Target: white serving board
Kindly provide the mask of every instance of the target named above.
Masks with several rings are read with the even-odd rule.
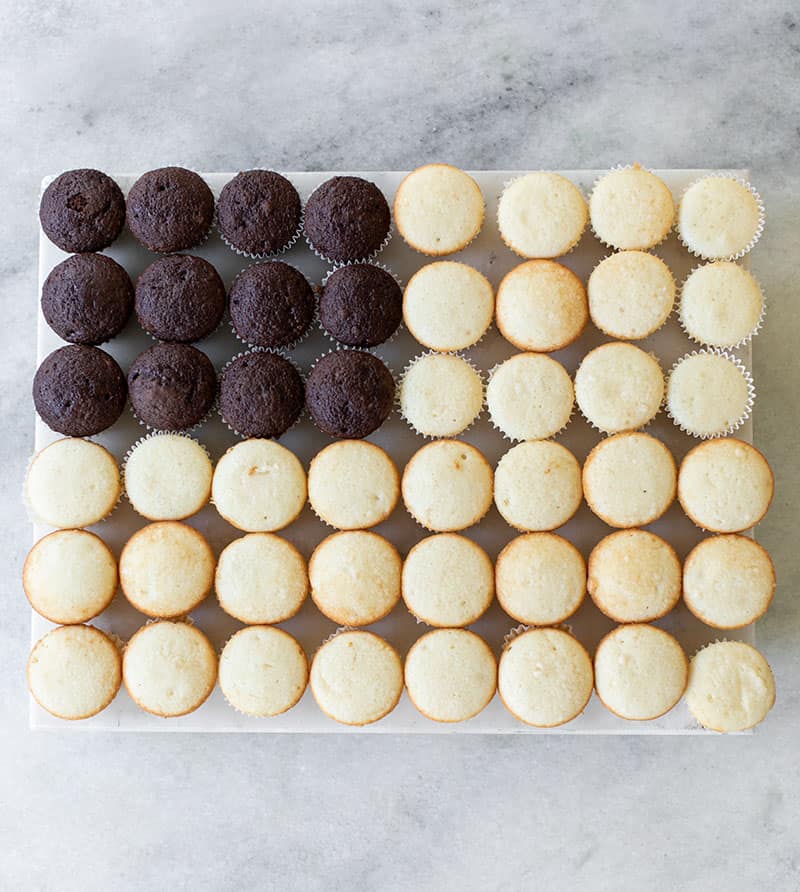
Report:
[[[629,722],[610,714],[594,694],[584,714],[570,724],[542,731],[522,724],[508,713],[497,696],[481,714],[463,724],[441,725],[418,714],[405,693],[398,707],[385,719],[361,729],[342,726],[320,713],[309,689],[296,707],[279,717],[258,719],[242,716],[227,704],[217,687],[207,702],[193,714],[175,719],[159,719],[136,708],[123,687],[113,704],[97,716],[77,723],[55,719],[31,700],[30,727],[78,730],[395,733],[660,734],[707,733],[694,722],[683,702],[666,715],[652,722]],[[496,225],[497,197],[505,183],[520,171],[473,171],[487,202],[486,225],[472,244],[452,257],[478,267],[497,286],[503,275],[521,260],[501,242]],[[311,659],[318,645],[336,629],[334,624],[322,616],[309,599],[297,616],[280,625],[297,637]],[[401,469],[423,442],[396,413],[370,439],[387,449]],[[658,624],[677,636],[689,654],[720,635],[694,618],[682,603]],[[408,613],[402,601],[387,618],[369,627],[396,645],[403,656],[415,639],[428,630]],[[671,542],[682,559],[702,535],[675,503],[663,518],[648,527]],[[657,355],[665,369],[695,346],[685,337],[673,315],[664,328],[640,344]],[[212,594],[191,616],[219,650],[241,624],[223,613]],[[119,554],[125,540],[145,522],[124,499],[111,518],[93,528]],[[572,540],[586,557],[596,541],[612,531],[583,505],[576,516],[558,532]],[[601,615],[588,598],[568,624],[592,654],[600,638],[616,624]],[[126,639],[147,620],[118,593],[110,607],[93,623]],[[487,516],[465,534],[481,544],[493,559],[515,534],[493,507]],[[313,455],[331,441],[305,417],[280,440],[299,456],[306,468]],[[316,544],[331,531],[306,507],[298,520],[281,533],[308,557]],[[400,504],[391,518],[374,529],[395,543],[403,556],[424,534]],[[126,371],[136,355],[153,343],[133,318],[122,334],[104,346]],[[405,281],[430,259],[411,251],[396,232],[379,259]],[[235,254],[214,234],[196,253],[213,262],[227,284],[249,262]],[[127,411],[110,430],[94,438],[121,460],[129,447],[144,431]],[[609,251],[587,230],[580,244],[562,260],[586,281],[592,269]],[[481,449],[493,465],[511,445],[491,426],[485,414],[462,438]],[[216,553],[239,534],[209,506],[188,521],[207,536]],[[136,243],[127,231],[108,251],[134,278],[156,258]],[[493,327],[483,340],[466,354],[484,371],[516,352]],[[504,637],[515,624],[494,602],[488,613],[472,626],[499,655]],[[581,462],[600,436],[576,411],[570,424],[557,439],[573,451]],[[423,349],[404,328],[395,339],[376,351],[398,375],[409,359]],[[243,347],[226,325],[198,346],[209,355],[218,370]],[[681,433],[662,412],[646,429],[666,442],[678,462],[695,441]],[[655,251],[666,261],[679,284],[697,263],[673,235]],[[329,268],[312,253],[302,239],[281,258],[301,269],[315,285]],[[237,439],[216,416],[195,433],[216,459]],[[608,338],[589,324],[579,341],[554,355],[573,374],[583,354]],[[291,353],[305,373],[316,357],[334,345],[317,329]],[[66,257],[40,233],[39,287],[53,267]],[[38,312],[37,363],[62,344]],[[390,203],[405,172],[355,172],[377,183]],[[304,198],[335,172],[286,173]],[[685,187],[705,171],[699,170],[657,171],[678,198]],[[561,171],[588,193],[600,171]],[[37,451],[58,438],[37,417],[35,442]],[[233,173],[203,174],[216,196]],[[32,643],[53,626],[32,611]],[[126,194],[138,175],[112,174]],[[753,643],[752,626],[727,635]],[[736,435],[752,442],[752,422],[748,422]],[[752,359],[749,347],[739,353],[749,368]],[[35,540],[51,530],[35,526]]]

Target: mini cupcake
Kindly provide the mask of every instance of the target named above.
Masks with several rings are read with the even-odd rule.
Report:
[[[402,597],[409,611],[419,620],[432,626],[443,627],[464,627],[476,621],[486,612],[494,595],[494,579],[492,562],[484,550],[475,542],[455,533],[443,533],[425,538],[414,545],[407,555],[402,570]]]
[[[492,469],[481,452],[469,444],[456,440],[438,440],[424,446],[413,455],[404,469],[401,486],[403,500],[411,516],[423,527],[434,532],[458,531],[478,523],[491,507],[493,483]]]
[[[355,262],[336,269],[325,279],[319,298],[319,313],[321,325],[328,334],[338,342],[347,346],[362,348],[374,347],[390,339],[394,334],[402,320],[403,292],[393,275],[379,266]]]
[[[576,340],[582,332],[588,317],[586,291],[580,279],[568,268],[550,260],[531,260],[517,266],[503,278],[497,291],[496,312],[497,326],[503,336],[518,349],[535,352],[550,352],[559,350]]]
[[[480,375],[470,362],[457,355],[432,353],[416,356],[406,367],[399,385],[399,404],[401,413],[410,426],[418,433],[430,437],[449,437],[457,435],[470,426],[481,412],[483,404],[483,382]]]
[[[406,285],[403,301],[403,316],[406,326],[417,341],[430,349],[446,352],[463,350],[477,343],[490,327],[494,311],[494,291],[488,279],[473,267],[451,261],[439,261],[420,268]]]
[[[580,505],[582,497],[580,465],[572,453],[565,447],[555,442],[542,440],[519,443],[501,457],[495,473],[494,500],[499,512],[509,525],[520,531],[547,531],[561,526],[573,517]]]
[[[119,235],[125,222],[125,200],[117,183],[104,173],[93,169],[77,169],[66,172],[55,178],[45,190],[40,201],[39,217],[42,228],[49,239],[60,249],[69,253],[100,251],[113,243]]]
[[[85,253],[71,256],[53,268],[44,283],[41,296],[42,313],[50,328],[64,340],[75,344],[98,345],[116,336],[125,326],[132,312],[134,295],[133,286],[127,272],[112,259],[102,254]]]
[[[613,169],[599,179],[595,184],[589,203],[591,224],[595,234],[600,241],[613,248],[627,250],[638,250],[651,248],[663,241],[667,236],[675,220],[675,204],[670,190],[659,177],[635,163],[631,166]]]
[[[127,394],[125,377],[116,361],[108,354],[94,346],[69,345],[58,349],[49,354],[40,365],[33,380],[32,393],[36,411],[50,429],[70,437],[92,436],[106,430],[118,420],[125,406]]]
[[[145,248],[158,253],[170,253],[190,249],[205,241],[212,225],[214,213],[214,196],[205,181],[195,172],[179,167],[166,167],[147,172],[136,181],[129,191],[127,203],[127,223],[132,234]]]
[[[394,202],[394,217],[399,232],[410,246],[421,253],[433,256],[441,256],[461,250],[477,236],[483,226],[485,211],[484,200],[480,188],[473,178],[458,168],[445,164],[428,164],[409,173],[398,187]]]
[[[700,266],[693,270],[683,285],[680,302],[680,322],[688,336],[700,344],[714,347],[735,348],[747,342],[759,329],[764,312],[764,296],[758,283],[749,271],[734,262],[722,261]]]

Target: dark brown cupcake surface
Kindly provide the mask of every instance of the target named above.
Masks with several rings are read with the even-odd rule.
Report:
[[[119,235],[125,222],[125,202],[122,192],[115,181],[100,171],[92,169],[75,169],[61,174],[44,191],[40,204],[39,216],[41,225],[48,238],[63,251],[74,253],[98,251],[112,244]]]
[[[339,268],[331,274],[321,292],[319,309],[322,326],[339,342],[352,347],[370,347],[383,343],[395,332],[402,319],[402,290],[390,273],[377,266],[366,264],[353,264]]]
[[[48,324],[62,339],[76,344],[97,345],[111,339],[123,329],[133,309],[134,289],[127,272],[111,258],[102,254],[84,253],[71,256],[53,268],[43,285],[41,299],[42,312]]]
[[[224,313],[226,298],[224,283],[211,263],[199,257],[179,254],[160,258],[145,269],[137,281],[135,293],[135,307],[138,320],[144,329],[159,340],[188,343],[207,337],[216,329]]]
[[[301,219],[301,202],[296,189],[289,180],[274,171],[251,170],[239,173],[223,187],[217,206],[217,222],[221,235],[235,249],[246,254],[261,256],[273,254],[286,247],[297,233]]]
[[[216,391],[216,375],[212,364],[205,354],[191,346],[177,343],[162,343],[154,346],[140,354],[131,365],[128,375],[128,388],[132,406],[137,417],[145,424],[153,429],[178,431],[190,429],[201,421],[212,406]]]
[[[316,425],[325,433],[338,438],[363,438],[379,428],[391,412],[394,399],[394,383],[391,373],[381,360],[366,352],[351,350],[328,353],[317,362],[307,378],[306,387],[306,406]]]
[[[169,253],[195,247],[205,239],[213,222],[214,199],[210,188],[197,173],[180,167],[166,167],[147,172],[136,181],[129,192],[127,206],[127,223],[134,237],[147,248],[157,253]]]
[[[306,204],[304,224],[305,233],[315,250],[327,259],[338,262],[364,260],[375,254],[381,247],[389,232],[391,217],[389,207],[384,196],[375,184],[358,177],[341,176],[329,179],[314,191]]]
[[[55,351],[45,358],[36,373],[33,384],[33,398],[36,410],[44,422],[53,430],[68,436],[83,437],[97,434],[111,426],[119,417],[125,406],[127,389],[125,378],[118,364],[109,354],[93,346],[69,345]]]

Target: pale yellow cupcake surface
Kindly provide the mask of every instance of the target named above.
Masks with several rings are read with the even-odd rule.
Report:
[[[758,239],[763,225],[762,209],[758,200],[748,187],[732,177],[720,176],[707,176],[690,186],[681,199],[678,215],[678,230],[681,240],[694,254],[708,260],[733,259],[746,253]]]
[[[675,206],[671,192],[664,182],[653,173],[636,164],[630,167],[612,170],[599,179],[594,188],[589,203],[592,228],[599,239],[609,246],[623,250],[651,248],[665,239],[675,219]]]
[[[457,435],[471,425],[482,409],[483,403],[483,383],[480,375],[473,366],[460,356],[448,354],[428,353],[416,357],[405,370],[399,386],[399,398],[401,413],[411,427],[421,434],[433,437],[449,437]]]
[[[719,347],[734,347],[746,341],[757,330],[764,308],[764,296],[758,283],[749,271],[734,262],[721,261],[703,265],[693,270],[683,285],[680,303],[680,317],[682,325],[689,336],[700,344]]]

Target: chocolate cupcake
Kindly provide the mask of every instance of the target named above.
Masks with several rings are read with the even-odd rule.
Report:
[[[125,200],[117,183],[104,173],[93,169],[76,169],[61,174],[45,190],[41,198],[39,216],[42,228],[50,240],[63,251],[74,253],[98,251],[112,244],[119,235],[125,222]]]
[[[141,325],[147,332],[162,341],[189,343],[207,337],[215,330],[224,313],[226,297],[224,284],[216,270],[209,262],[199,257],[178,254],[160,258],[146,268],[137,281],[135,293],[136,314]]]
[[[235,358],[224,370],[221,376],[219,406],[223,421],[238,434],[247,437],[267,438],[280,437],[297,421],[304,404],[304,388],[301,376],[291,362],[282,356],[269,352],[254,351]]]
[[[380,359],[368,353],[354,350],[343,350],[327,354],[319,360],[309,374],[306,384],[306,406],[315,424],[325,433],[338,438],[359,439],[365,437],[380,427],[391,412],[394,399],[394,380],[389,370]]]
[[[214,211],[214,197],[209,187],[197,173],[180,167],[166,167],[147,172],[136,181],[128,194],[127,217],[128,225],[136,240],[153,252],[168,253],[192,248],[204,241],[211,227]]]
[[[354,264],[339,268],[330,275],[321,292],[319,309],[321,322],[326,331],[342,344],[355,347],[372,347],[384,342],[393,335],[402,319],[403,294],[401,289],[391,274],[377,266],[366,264]]]
[[[42,313],[51,329],[63,339],[76,344],[97,345],[114,337],[124,328],[133,308],[133,286],[127,272],[111,258],[103,254],[86,253],[73,255],[52,269],[43,286],[41,298]]]
[[[338,262],[361,260],[371,257],[382,247],[389,233],[391,218],[390,210],[385,198],[376,185],[359,177],[339,176],[327,180],[314,191],[306,204],[304,227],[306,235],[313,249],[326,259]]]
[[[290,181],[276,172],[264,170],[250,170],[239,173],[223,187],[217,206],[217,224],[223,240],[236,251],[254,257],[262,257],[279,252],[292,244],[297,236],[301,221],[301,203],[297,191]]]
[[[233,328],[238,337],[251,346],[262,347],[284,347],[293,345],[305,335],[311,324],[314,314],[314,295],[310,284],[297,269],[281,261],[272,261],[267,263],[253,265],[240,273],[235,279],[230,291],[230,311]]]
[[[152,429],[176,431],[188,430],[202,421],[212,406],[216,391],[216,375],[212,364],[205,354],[193,347],[177,343],[160,343],[139,354],[131,366],[128,375],[128,386],[133,409],[138,419]]]
[[[127,390],[125,378],[118,364],[109,354],[93,346],[69,345],[52,352],[40,365],[34,378],[32,392],[36,410],[44,422],[53,430],[71,437],[92,436],[110,427],[119,417],[125,405]]]

